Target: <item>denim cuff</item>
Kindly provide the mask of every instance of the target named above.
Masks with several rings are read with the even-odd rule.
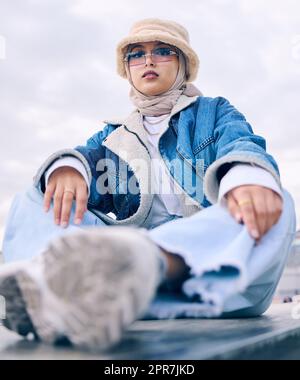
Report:
[[[217,160],[212,164],[208,168],[204,178],[204,192],[208,200],[212,204],[218,203],[218,198],[219,192],[220,182],[218,178],[218,171],[222,166],[226,164],[239,163],[245,163],[265,169],[268,172],[272,175],[281,190],[282,187],[279,175],[273,166],[264,159],[258,155],[244,153],[242,152],[238,152],[234,154],[229,154]]]

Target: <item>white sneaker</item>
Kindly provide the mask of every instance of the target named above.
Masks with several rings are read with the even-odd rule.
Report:
[[[161,267],[160,251],[143,230],[130,227],[110,227],[108,228],[93,228],[59,238],[49,245],[47,249],[39,257],[28,262],[4,265],[0,270],[0,295],[4,296],[6,301],[6,319],[4,325],[24,336],[31,333],[45,342],[53,344],[64,339],[79,347],[90,349],[106,349],[120,341],[123,331],[134,321],[143,315],[154,296],[161,279]]]

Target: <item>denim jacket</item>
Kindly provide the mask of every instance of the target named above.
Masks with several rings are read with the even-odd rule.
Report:
[[[182,95],[170,114],[166,128],[159,141],[159,151],[169,173],[180,186],[183,197],[190,201],[190,208],[186,209],[185,216],[192,215],[197,209],[206,208],[217,201],[220,180],[234,163],[243,162],[261,167],[271,173],[281,188],[278,166],[273,157],[266,152],[266,143],[264,138],[254,134],[250,125],[239,111],[224,98],[190,97]],[[47,159],[35,177],[35,185],[43,192],[45,188],[43,172],[57,159],[67,156],[77,157],[85,166],[90,182],[88,208],[95,213],[107,224],[130,224],[141,225],[149,214],[153,200],[153,195],[149,189],[151,181],[151,171],[147,169],[151,162],[148,148],[147,135],[144,128],[142,116],[137,109],[127,119],[107,121],[104,129],[91,137],[85,146],[79,146],[74,149],[68,149],[57,152]],[[129,191],[129,183],[134,183],[136,191]],[[116,219],[106,215],[112,212],[116,215]],[[107,189],[106,193],[102,188]]]

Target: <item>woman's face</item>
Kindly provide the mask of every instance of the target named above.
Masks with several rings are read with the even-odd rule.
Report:
[[[177,55],[172,55],[163,58],[164,62],[155,62],[152,56],[148,55],[145,62],[136,65],[134,61],[129,62],[129,69],[134,87],[146,96],[150,96],[159,95],[168,91],[174,83],[176,79],[179,67],[179,60]],[[167,44],[160,42],[145,42],[147,43],[133,44],[129,51],[130,53],[137,52],[143,52],[146,54],[150,54],[154,49],[169,48],[173,51],[175,51],[173,47]],[[145,75],[149,71],[155,72],[153,74]]]

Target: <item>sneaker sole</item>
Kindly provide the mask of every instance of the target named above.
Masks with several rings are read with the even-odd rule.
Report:
[[[159,280],[159,271],[158,248],[137,229],[126,227],[113,227],[105,229],[93,228],[60,238],[51,243],[42,256],[41,261],[48,290],[42,295],[39,285],[25,271],[19,270],[13,275],[0,279],[0,292],[6,299],[7,318],[6,326],[23,335],[32,333],[46,343],[53,343],[67,339],[75,346],[87,349],[105,350],[119,342],[125,329],[145,312],[155,293]]]

